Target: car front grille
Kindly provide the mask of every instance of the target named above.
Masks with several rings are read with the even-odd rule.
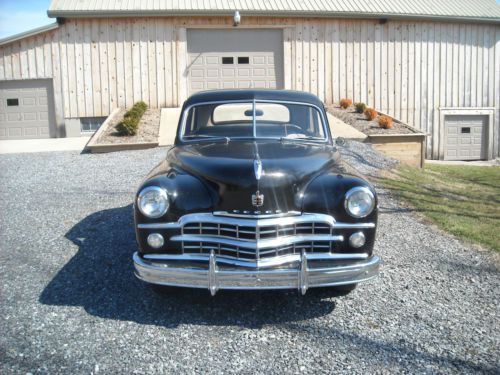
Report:
[[[337,247],[337,243],[343,240],[342,236],[334,235],[334,222],[332,218],[325,215],[306,214],[280,218],[253,219],[237,218],[218,216],[199,216],[197,221],[187,221],[181,225],[181,236],[172,236],[171,241],[180,242],[183,254],[208,254],[213,250],[216,254],[246,260],[258,260],[277,256],[301,253],[303,250],[307,252],[333,252]]]

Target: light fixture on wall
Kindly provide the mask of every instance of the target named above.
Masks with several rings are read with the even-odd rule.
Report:
[[[241,16],[239,11],[237,9],[234,13],[233,20],[233,26],[236,27],[240,24],[241,20]]]

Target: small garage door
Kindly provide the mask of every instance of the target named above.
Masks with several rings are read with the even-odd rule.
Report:
[[[21,80],[17,81],[0,81],[0,139],[15,139],[46,138],[50,137],[50,132],[51,124],[54,124],[54,117],[52,93],[52,80]]]
[[[260,88],[283,88],[283,41],[282,30],[255,30],[251,29],[237,30],[213,30],[189,29],[187,37],[187,44],[189,59],[188,74],[190,94],[199,91],[215,89]]]
[[[447,115],[445,118],[445,130],[446,134],[445,145],[445,160],[475,160],[486,159],[486,143],[487,139],[486,134],[488,117],[479,115]]]

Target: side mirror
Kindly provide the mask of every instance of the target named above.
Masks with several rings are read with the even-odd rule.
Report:
[[[335,141],[336,145],[339,146],[345,146],[346,144],[346,139],[342,137],[337,137]]]

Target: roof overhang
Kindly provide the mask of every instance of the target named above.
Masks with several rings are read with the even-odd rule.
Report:
[[[1,39],[0,40],[0,46],[2,46],[22,39],[40,34],[44,33],[51,30],[57,29],[60,25],[56,22],[44,26],[29,30],[25,32],[20,33]]]
[[[270,17],[301,17],[324,18],[374,19],[434,21],[451,22],[462,22],[481,23],[500,24],[500,18],[495,18],[459,16],[419,14],[381,13],[348,12],[308,11],[274,11],[246,10],[241,12],[243,16]],[[143,9],[139,10],[101,10],[97,11],[79,10],[49,10],[47,13],[49,17],[56,18],[94,18],[99,17],[103,18],[128,17],[159,17],[228,16],[233,16],[234,11],[220,10],[150,10]]]

